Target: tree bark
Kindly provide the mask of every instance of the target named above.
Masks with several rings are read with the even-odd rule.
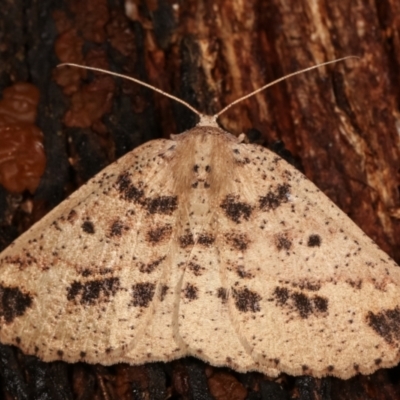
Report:
[[[47,161],[46,170],[36,191],[13,194],[0,187],[0,243],[3,248],[88,179],[107,165],[142,143],[193,127],[198,117],[183,106],[133,83],[79,70],[55,69],[59,62],[75,62],[108,69],[141,79],[186,101],[203,113],[214,114],[234,100],[286,74],[323,62],[350,55],[361,57],[317,69],[286,80],[231,108],[218,122],[233,134],[247,133],[250,139],[271,147],[281,140],[295,165],[394,259],[400,262],[400,124],[399,120],[400,6],[399,1],[323,0],[229,0],[213,1],[189,0],[182,2],[162,0],[80,0],[30,0],[7,3],[0,8],[0,91],[17,82],[32,82],[41,93],[36,125],[42,130]],[[370,377],[358,376],[347,381],[331,378],[292,377],[284,376],[277,380],[267,379],[255,373],[239,374],[227,369],[215,368],[193,359],[134,367],[123,365],[108,368],[81,364],[70,365],[60,362],[47,364],[23,355],[15,348],[0,346],[1,394],[7,398],[88,398],[134,399],[135,392],[153,399],[173,398],[262,399],[266,398],[331,399],[399,399],[400,395],[398,368],[378,371]]]

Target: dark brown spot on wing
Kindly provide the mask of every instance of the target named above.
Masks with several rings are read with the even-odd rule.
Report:
[[[250,241],[247,235],[243,233],[229,233],[225,235],[225,237],[228,243],[235,249],[240,251],[244,251],[248,248]]]
[[[279,305],[285,305],[289,298],[289,291],[287,288],[281,287],[276,287],[274,291],[274,295],[276,300]]]
[[[2,317],[5,323],[10,323],[17,317],[23,316],[27,309],[31,307],[33,298],[29,293],[25,293],[17,287],[7,287],[0,285],[0,317]]]
[[[366,320],[368,325],[389,344],[393,344],[400,342],[400,309],[397,305],[394,309],[385,309],[378,313],[368,312]]]
[[[164,226],[158,227],[147,232],[147,240],[153,244],[157,244],[170,238],[170,237],[172,233],[172,228],[169,224]]]
[[[247,203],[238,201],[239,196],[228,195],[221,204],[220,207],[225,211],[225,215],[230,219],[235,222],[239,224],[243,220],[249,220],[252,212],[252,206]]]
[[[316,295],[311,296],[307,294],[300,291],[293,291],[288,289],[284,287],[276,287],[273,292],[273,298],[276,302],[276,306],[284,307],[291,311],[298,313],[301,318],[305,319],[313,315],[319,316],[321,314],[328,312],[328,299],[324,297]]]
[[[197,243],[203,246],[207,247],[211,246],[214,242],[215,241],[215,237],[213,235],[206,233],[202,234],[200,234],[198,238]]]
[[[321,284],[318,282],[314,282],[304,279],[301,280],[297,282],[293,282],[291,283],[293,287],[298,288],[302,290],[307,289],[305,290],[313,291],[317,291],[321,289]]]
[[[307,246],[312,247],[319,247],[321,245],[321,241],[322,241],[320,236],[316,234],[311,234],[308,239]]]
[[[299,313],[302,319],[303,318],[308,318],[309,316],[313,311],[313,307],[312,303],[308,297],[303,293],[299,292],[294,292],[296,293],[292,293],[291,297],[294,306]]]
[[[120,281],[118,277],[113,277],[109,278],[95,280],[83,282],[75,281],[67,288],[67,300],[70,301],[80,302],[80,304],[85,305],[95,305],[99,301],[107,301],[110,297],[115,295],[120,288]]]
[[[6,256],[0,259],[0,266],[2,263],[7,264],[11,264],[16,266],[19,270],[23,270],[28,267],[33,265],[38,266],[38,261],[35,256],[34,258],[29,252],[26,252],[23,257],[17,256]],[[42,269],[44,269],[47,267],[43,264]]]
[[[237,309],[242,312],[256,312],[260,311],[260,306],[259,301],[261,300],[261,296],[257,293],[252,291],[247,288],[240,289],[236,289],[232,288],[233,295]]]
[[[259,198],[259,205],[261,210],[267,210],[265,211],[274,210],[277,208],[283,203],[287,203],[290,193],[290,184],[279,184],[274,191],[270,190],[265,196]]]
[[[292,245],[292,241],[288,238],[287,234],[278,234],[276,237],[276,246],[279,251],[281,250],[285,250],[287,251],[290,249]]]
[[[236,271],[239,277],[244,279],[248,278],[252,278],[254,277],[250,272],[246,271],[245,267],[243,265],[239,265],[236,269]]]
[[[194,245],[194,241],[193,234],[188,230],[187,230],[184,235],[180,236],[178,239],[179,243],[181,248],[186,248],[190,246]]]
[[[204,268],[200,266],[200,265],[193,262],[189,262],[188,265],[189,269],[192,271],[195,276],[201,276],[204,269]]]
[[[111,225],[110,230],[110,234],[109,232],[110,237],[122,236],[123,232],[129,230],[129,227],[125,225],[124,224],[120,219],[116,219]]]
[[[146,199],[146,208],[150,214],[162,214],[171,215],[177,208],[178,203],[177,200],[177,196],[161,196],[159,197]]]
[[[88,220],[84,222],[83,223],[81,226],[82,230],[86,233],[90,234],[94,234],[95,232],[94,223]]]
[[[163,301],[168,291],[169,287],[166,285],[162,285],[160,291],[160,301]]]
[[[353,288],[359,290],[362,288],[362,283],[364,282],[360,279],[357,280],[347,279],[345,282],[351,286]]]
[[[140,189],[133,185],[130,178],[129,173],[125,172],[119,176],[116,183],[117,189],[120,194],[120,197],[125,200],[131,202],[140,203],[142,198],[143,198],[144,194],[143,190]]]
[[[217,297],[221,299],[223,303],[227,303],[226,302],[228,298],[228,292],[225,288],[221,287],[217,289]]]
[[[313,297],[313,304],[317,311],[322,312],[326,312],[328,309],[328,300],[325,298],[320,296],[317,296]]]
[[[155,284],[148,282],[143,283],[139,283],[132,286],[132,300],[129,304],[137,307],[148,307],[153,298],[155,291]]]
[[[78,216],[77,212],[73,209],[71,209],[67,217],[68,222],[72,223],[75,222]]]
[[[166,256],[164,256],[152,262],[146,264],[142,263],[139,264],[139,268],[140,272],[145,273],[152,273],[166,258]]]
[[[186,299],[187,299],[190,301],[194,300],[198,298],[198,288],[194,285],[188,282],[183,290],[183,293]]]
[[[235,158],[235,162],[240,165],[245,165],[250,163],[251,162],[249,158],[247,157],[246,157],[239,159],[240,158]]]

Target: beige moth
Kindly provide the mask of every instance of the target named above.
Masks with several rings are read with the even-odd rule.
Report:
[[[293,375],[334,376],[346,379],[358,373],[369,374],[379,368],[396,365],[400,359],[400,271],[397,265],[307,178],[274,153],[258,145],[249,144],[221,129],[215,120],[224,110],[212,117],[202,115],[188,106],[201,117],[197,127],[170,138],[151,141],[137,148],[103,170],[22,235],[0,255],[0,342],[20,347],[24,353],[34,355],[45,361],[87,362],[107,365],[119,363],[140,364],[155,361],[168,361],[189,355],[197,357],[215,366],[227,366],[240,372],[258,371],[274,377],[283,372]]]

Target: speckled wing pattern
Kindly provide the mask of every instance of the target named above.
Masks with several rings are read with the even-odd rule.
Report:
[[[155,299],[163,295],[163,279],[167,279],[165,267],[173,262],[171,245],[176,223],[177,198],[168,169],[164,165],[173,145],[170,141],[161,140],[143,145],[139,151],[130,153],[102,172],[77,191],[23,235],[0,255],[0,338],[2,342],[15,344],[28,354],[34,354],[46,361],[57,359],[73,362],[80,360],[95,363],[111,364],[123,358],[130,347],[139,342],[153,315]]]
[[[271,376],[284,372],[294,375],[333,376],[348,378],[358,373],[368,374],[379,368],[395,365],[400,359],[400,273],[397,265],[304,176],[276,155],[261,147],[244,143],[217,127],[199,126],[169,140],[158,140],[141,146],[104,170],[24,234],[0,255],[0,342],[19,346],[24,352],[36,355],[46,361],[60,359],[70,362],[83,361],[107,365],[122,362],[137,364],[153,361],[167,361],[192,354],[216,366],[228,366],[242,372],[256,370]]]

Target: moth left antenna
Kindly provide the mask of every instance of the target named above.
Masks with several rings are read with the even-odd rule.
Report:
[[[196,114],[202,119],[204,115],[189,104],[181,99],[153,86],[135,78],[121,74],[109,71],[104,69],[86,66],[78,64],[72,63],[62,63],[56,67],[70,66],[93,71],[100,72],[132,81],[138,84],[153,90],[182,104],[188,108]]]

